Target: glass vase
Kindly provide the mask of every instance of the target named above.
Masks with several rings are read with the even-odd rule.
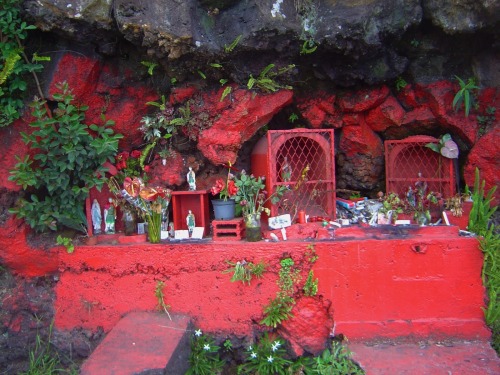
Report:
[[[161,230],[162,216],[161,212],[157,213],[156,212],[152,212],[147,218],[148,228],[148,241],[151,243],[160,243],[161,237]]]
[[[124,235],[129,236],[136,234],[137,230],[136,218],[134,212],[128,209],[123,210],[122,219]]]
[[[245,226],[246,240],[250,242],[256,242],[262,240],[261,223],[261,217],[260,213],[253,213],[245,215]]]

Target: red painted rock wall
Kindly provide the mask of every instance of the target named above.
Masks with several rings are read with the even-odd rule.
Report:
[[[232,94],[221,101],[223,87],[217,91],[205,90],[194,84],[174,88],[167,94],[166,103],[173,107],[190,105],[191,125],[182,129],[183,133],[195,141],[199,152],[212,164],[217,165],[230,161],[235,162],[242,145],[284,108],[295,104],[301,116],[300,125],[313,128],[336,128],[343,137],[336,152],[338,156],[339,187],[379,191],[383,182],[383,163],[380,158],[380,148],[385,138],[404,138],[409,135],[422,134],[442,135],[448,132],[458,141],[462,152],[471,151],[469,157],[463,159],[466,182],[470,185],[476,165],[482,171],[488,187],[498,184],[500,169],[498,153],[496,146],[500,114],[500,90],[496,88],[485,88],[478,93],[479,109],[473,109],[469,117],[465,117],[462,109],[454,111],[452,107],[453,97],[460,87],[453,81],[438,81],[427,84],[414,83],[396,91],[387,86],[380,86],[336,93],[318,92],[296,93],[288,89],[265,95],[233,86]],[[127,135],[120,142],[120,151],[130,151],[144,143],[139,128],[141,118],[157,109],[145,103],[159,100],[159,94],[142,82],[139,73],[113,66],[96,57],[65,53],[57,60],[48,84],[50,94],[54,93],[56,83],[67,81],[74,92],[77,102],[88,105],[87,123],[100,123],[101,113],[116,122],[115,131]],[[7,180],[9,171],[16,164],[15,155],[21,156],[27,151],[18,132],[28,130],[29,113],[12,127],[0,130],[0,138],[5,147],[4,159],[0,166],[0,175],[4,177],[0,186],[12,190],[19,190],[17,186]],[[206,161],[192,153],[183,153],[171,170],[156,172],[175,187],[184,184],[188,166],[192,166],[196,172]],[[491,131],[484,137],[479,137],[478,117],[489,107],[498,108],[492,117]],[[354,137],[360,156],[353,159],[346,157],[353,149],[347,140]],[[160,165],[158,160],[152,169]],[[362,176],[368,170],[367,178]]]
[[[3,263],[20,276],[33,277],[60,272],[55,307],[57,328],[67,330],[77,327],[96,329],[101,325],[108,331],[127,311],[155,309],[154,288],[158,280],[164,281],[166,300],[174,312],[189,314],[205,330],[249,334],[262,318],[262,308],[276,293],[277,265],[285,253],[302,260],[307,244],[301,241],[249,244],[245,242],[154,245],[149,244],[80,246],[73,255],[61,248],[46,250],[31,247],[27,242],[27,230],[17,221],[10,218],[0,226],[0,257]],[[352,338],[408,335],[447,335],[471,338],[488,336],[481,309],[484,293],[480,278],[482,259],[476,240],[459,237],[448,229],[433,237],[416,233],[404,239],[389,238],[383,235],[366,236],[366,231],[359,229],[358,235],[338,236],[336,241],[315,243],[320,260],[314,266],[324,304],[322,310],[314,310],[315,322],[323,328],[333,322],[327,332],[343,333]],[[432,83],[409,85],[397,93],[385,86],[335,94],[320,92],[301,97],[291,91],[255,96],[245,89],[234,89],[231,100],[220,101],[222,92],[201,92],[192,86],[174,89],[168,99],[169,104],[182,104],[193,98],[192,114],[206,112],[211,126],[194,134],[198,149],[210,163],[216,164],[234,160],[243,143],[284,108],[296,102],[306,126],[317,128],[338,128],[340,136],[338,154],[346,156],[337,170],[349,172],[358,182],[365,183],[368,189],[376,185],[378,176],[382,175],[383,135],[402,138],[407,135],[436,129],[459,137],[465,148],[471,148],[464,169],[466,183],[472,186],[475,166],[479,168],[489,188],[497,184],[500,171],[497,140],[500,111],[496,111],[490,132],[479,138],[476,112],[465,118],[462,111],[454,112],[451,103],[458,86],[446,80]],[[120,150],[128,150],[141,144],[140,120],[150,109],[145,102],[158,100],[158,94],[139,83],[129,86],[133,72],[119,71],[97,59],[67,53],[57,62],[48,90],[53,94],[56,83],[67,79],[79,102],[88,105],[87,122],[96,124],[101,113],[116,121],[116,131],[127,135],[120,143]],[[28,130],[29,113],[14,125],[0,130],[5,155],[0,164],[1,188],[17,192],[19,187],[7,180],[9,172],[16,163],[15,155],[21,156],[27,152],[19,133]],[[272,267],[262,280],[254,280],[250,286],[229,282],[230,276],[221,273],[227,268],[225,260],[235,261],[245,259],[252,261],[267,260]],[[187,167],[183,159],[192,160],[193,155],[179,155],[167,171],[159,169],[153,176],[178,186],[183,183]],[[481,108],[500,105],[498,89],[489,87],[479,94]],[[325,337],[325,332],[315,332],[317,340],[295,344],[310,351]],[[297,314],[304,312],[315,304],[297,304],[304,307]],[[287,329],[291,333],[300,326],[298,322]],[[151,166],[160,165],[157,159]]]

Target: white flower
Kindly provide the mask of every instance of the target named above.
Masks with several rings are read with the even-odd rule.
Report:
[[[209,344],[205,344],[203,348],[204,350],[209,351],[210,349],[210,345]]]
[[[195,336],[199,336],[198,337],[202,335],[202,331],[199,329],[198,328],[195,332]]]
[[[272,363],[274,359],[272,356],[268,356],[270,357],[267,357],[267,361],[271,363]]]
[[[251,354],[251,358],[257,358],[257,353],[253,352]]]
[[[253,349],[252,345],[251,347],[250,345],[248,348],[248,351],[252,351]]]
[[[275,341],[272,346],[272,348],[271,348],[273,352],[277,350],[281,345],[279,341]]]

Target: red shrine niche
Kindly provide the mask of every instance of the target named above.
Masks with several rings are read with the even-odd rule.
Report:
[[[291,130],[267,131],[267,136],[259,141],[252,155],[252,173],[266,176],[266,187],[269,192],[274,192],[277,186],[287,186],[288,190],[278,204],[270,206],[272,216],[290,213],[293,221],[301,210],[311,217],[316,216],[335,218],[335,174],[334,151],[334,129],[324,130],[295,129]]]
[[[436,138],[429,136],[412,136],[402,140],[388,140],[384,142],[385,146],[386,176],[386,191],[396,193],[404,197],[410,186],[414,187],[417,181],[427,182],[428,187],[428,191],[438,192],[447,197],[452,197],[455,193],[455,178],[454,173],[453,160],[445,157],[427,147],[426,144],[439,142]]]

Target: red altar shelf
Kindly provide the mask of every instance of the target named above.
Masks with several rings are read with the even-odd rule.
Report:
[[[210,218],[208,196],[209,190],[198,190],[194,191],[173,191],[171,200],[173,215],[173,219],[175,230],[187,230],[186,216],[188,215],[188,211],[191,210],[195,217],[197,227],[205,227],[204,237],[208,235],[210,231]]]

